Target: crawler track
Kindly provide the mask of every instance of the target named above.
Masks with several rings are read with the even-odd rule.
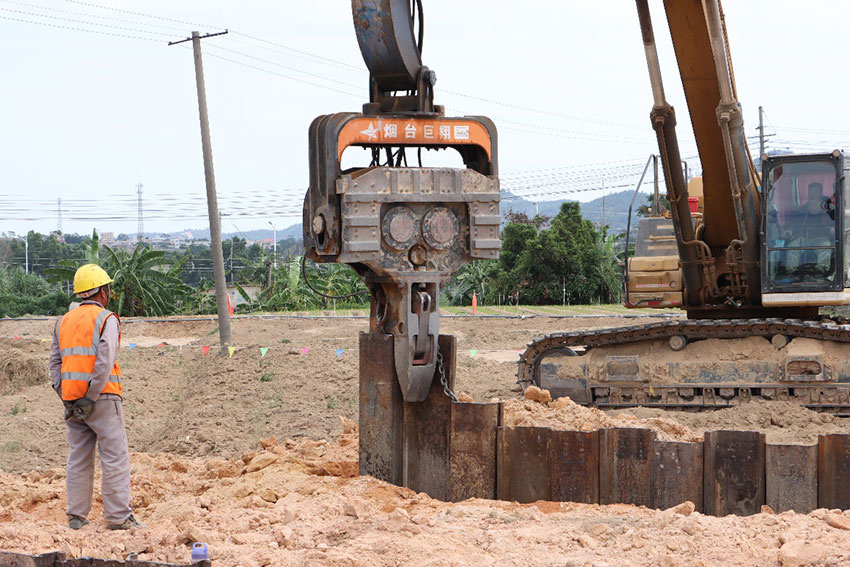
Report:
[[[784,339],[804,338],[850,344],[850,325],[838,323],[832,320],[808,321],[793,319],[737,319],[733,320],[676,320],[612,328],[549,334],[530,343],[520,359],[517,382],[524,388],[531,384],[540,384],[541,361],[549,354],[583,346],[586,352],[595,347],[626,344],[644,341],[663,341],[678,336],[689,342],[706,339],[739,339],[757,336],[769,339],[778,335]],[[753,398],[774,399],[793,399],[809,407],[823,411],[850,413],[850,383],[822,380],[800,381],[786,380],[773,383],[731,381],[727,383],[686,383],[669,385],[641,384],[588,383],[588,405],[611,407],[627,407],[639,405],[680,409],[705,409],[736,404]]]

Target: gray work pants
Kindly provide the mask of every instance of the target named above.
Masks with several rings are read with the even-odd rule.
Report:
[[[101,489],[104,519],[109,523],[123,523],[132,513],[129,505],[130,471],[129,453],[121,398],[117,396],[106,395],[98,398],[91,414],[84,422],[73,417],[67,420],[67,438],[69,449],[66,483],[67,514],[86,518],[91,508],[96,444],[100,453],[102,476]]]

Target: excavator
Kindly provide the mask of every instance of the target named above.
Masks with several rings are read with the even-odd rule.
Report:
[[[698,410],[729,406],[755,399],[795,401],[818,411],[850,413],[850,325],[820,314],[820,307],[850,305],[850,210],[845,202],[845,169],[843,152],[802,155],[762,155],[758,172],[747,146],[720,0],[663,0],[664,7],[703,171],[701,182],[686,184],[677,140],[675,111],[666,99],[647,0],[636,0],[653,98],[651,121],[656,134],[670,208],[670,219],[652,218],[642,220],[633,257],[627,259],[625,274],[625,306],[685,310],[687,317],[640,325],[553,334],[532,341],[519,360],[518,383],[524,388],[532,384],[585,405],[601,407],[643,406]]]

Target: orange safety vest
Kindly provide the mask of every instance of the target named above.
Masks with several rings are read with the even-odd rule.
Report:
[[[118,316],[96,304],[83,304],[64,315],[60,320],[56,329],[61,355],[61,385],[62,399],[68,401],[80,399],[86,396],[94,370],[98,346],[103,328],[108,316]],[[116,394],[120,396],[122,392],[120,368],[116,360],[102,393]]]

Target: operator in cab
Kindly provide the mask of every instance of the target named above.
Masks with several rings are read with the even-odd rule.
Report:
[[[829,197],[824,195],[823,185],[818,182],[810,182],[806,189],[805,201],[800,203],[798,211],[792,215],[791,239],[788,246],[795,249],[789,253],[788,264],[790,269],[804,272],[819,276],[827,276],[834,271],[834,257],[835,217],[834,194]]]

